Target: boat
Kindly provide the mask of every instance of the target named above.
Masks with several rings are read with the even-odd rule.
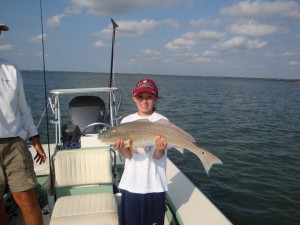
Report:
[[[121,197],[121,193],[118,186],[124,167],[125,159],[109,145],[102,143],[98,140],[98,134],[110,127],[117,126],[121,120],[120,112],[123,96],[121,91],[113,85],[112,65],[110,79],[108,87],[57,89],[49,91],[49,105],[53,114],[49,119],[49,123],[53,128],[55,142],[43,144],[44,150],[49,149],[47,153],[48,161],[42,165],[34,164],[38,182],[36,189],[37,197],[43,213],[43,225],[78,224],[92,225],[96,224],[115,225],[119,224],[119,208]],[[184,174],[169,158],[167,164],[168,193],[166,193],[165,220],[165,225],[195,225],[199,224],[212,225],[227,225],[232,224],[225,216]],[[11,225],[24,225],[23,218],[16,204],[10,195],[5,195],[5,202]],[[30,150],[34,156],[35,149],[30,145]],[[114,33],[117,25],[112,19]],[[113,32],[112,57],[113,62],[113,54],[114,34]]]

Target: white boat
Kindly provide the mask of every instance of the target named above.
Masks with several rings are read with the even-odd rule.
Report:
[[[43,214],[44,225],[76,224],[93,225],[118,225],[118,208],[121,194],[118,186],[124,167],[125,159],[108,145],[102,144],[97,138],[99,130],[118,125],[121,119],[119,111],[122,100],[122,94],[117,87],[107,87],[61,89],[51,90],[49,102],[53,115],[49,122],[54,126],[55,143],[43,144],[45,150],[50,149],[46,156],[51,159],[42,165],[36,164],[35,169],[39,184],[36,189],[37,195]],[[222,213],[178,168],[172,161],[168,159],[167,166],[167,176],[169,190],[166,195],[166,205],[165,224],[172,225],[195,225],[199,224],[210,225],[225,225],[232,224]],[[17,206],[13,201],[10,195],[5,196],[7,210],[9,214],[11,225],[20,225],[24,224],[22,216]],[[35,149],[31,145],[30,150],[35,154]],[[68,116],[64,112],[68,112]]]

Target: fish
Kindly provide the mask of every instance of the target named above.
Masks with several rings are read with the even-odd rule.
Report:
[[[129,145],[131,150],[137,150],[138,152],[143,154],[143,147],[155,145],[154,137],[159,135],[165,139],[170,146],[178,150],[183,154],[185,149],[195,154],[199,158],[202,163],[207,175],[209,175],[209,171],[213,164],[223,164],[221,160],[216,156],[204,149],[196,145],[194,137],[179,127],[165,119],[161,119],[155,122],[151,122],[147,119],[141,119],[132,122],[124,123],[111,127],[99,134],[98,138],[102,143],[109,144],[113,144],[117,140],[123,140],[130,144]]]

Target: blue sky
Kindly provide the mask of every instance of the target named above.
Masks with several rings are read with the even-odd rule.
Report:
[[[281,78],[300,79],[300,1],[263,0],[247,1],[231,0],[97,0],[42,0],[43,8],[43,15],[46,70],[67,71],[110,72],[110,66],[112,27],[110,19],[112,18],[118,23],[119,27],[116,31],[114,73],[131,73],[181,75],[237,77]],[[42,56],[40,14],[39,0],[1,0],[0,15],[0,23],[5,23],[10,26],[10,31],[2,33],[0,37],[0,57],[13,61],[22,69],[42,69]]]

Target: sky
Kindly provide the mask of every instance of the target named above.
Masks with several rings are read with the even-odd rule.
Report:
[[[42,0],[42,27],[41,22],[40,0],[1,0],[0,7],[0,22],[9,25],[10,31],[0,34],[0,57],[15,62],[21,70],[43,70],[43,58],[42,35],[44,42],[45,69],[49,71],[59,71],[110,72],[112,41],[113,32],[111,18],[120,26],[115,31],[114,60],[114,73],[120,73],[207,76],[268,78],[285,79],[300,79],[300,1],[290,0],[179,0],[47,0]]]

